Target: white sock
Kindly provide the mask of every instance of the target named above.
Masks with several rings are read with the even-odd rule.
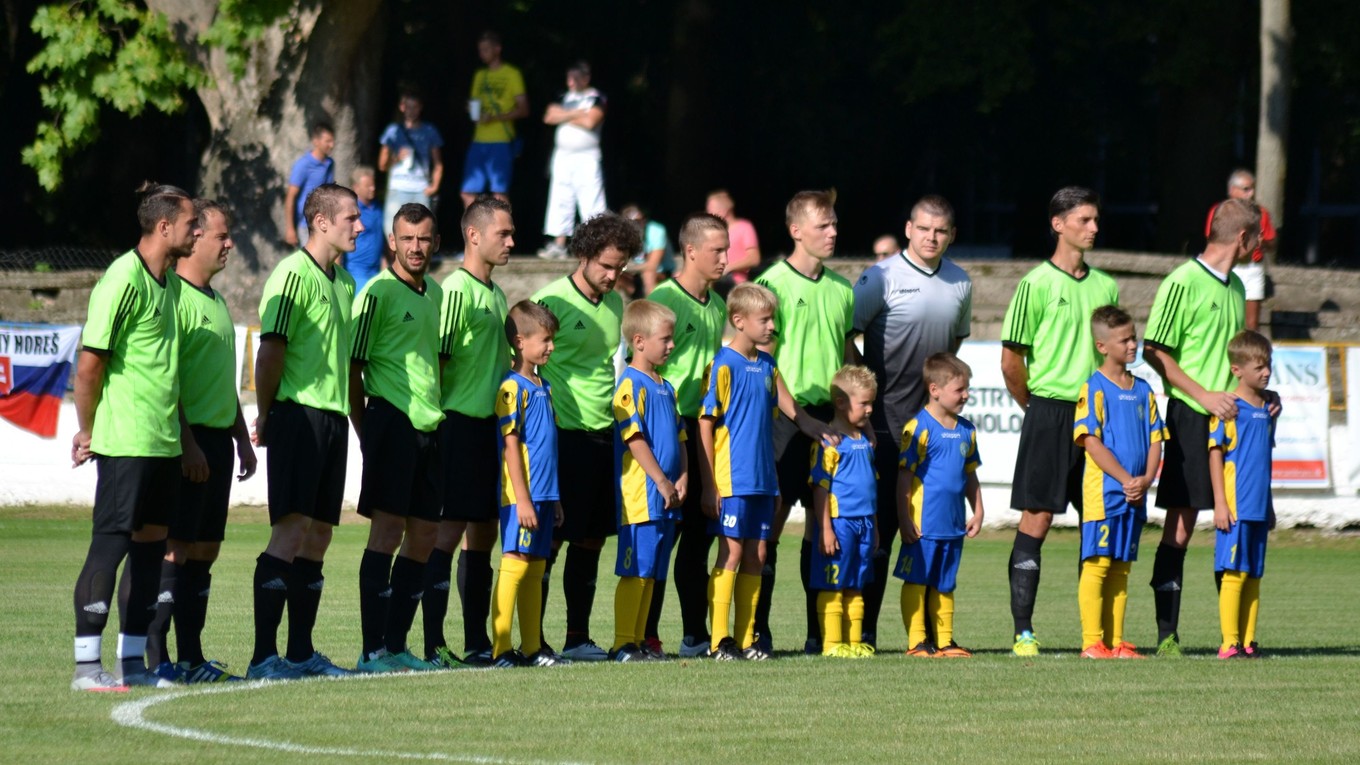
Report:
[[[92,662],[97,663],[101,661],[102,636],[77,636],[74,640],[74,658],[77,663],[87,663]]]

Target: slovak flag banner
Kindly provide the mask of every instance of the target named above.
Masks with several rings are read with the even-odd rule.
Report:
[[[0,324],[0,416],[22,428],[49,439],[56,436],[58,416],[78,349],[81,327],[26,324]]]

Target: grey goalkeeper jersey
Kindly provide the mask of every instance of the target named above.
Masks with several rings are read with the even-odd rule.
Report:
[[[871,421],[876,431],[900,440],[903,427],[924,405],[928,393],[921,377],[924,363],[931,354],[950,350],[954,340],[970,335],[972,311],[972,285],[966,271],[944,257],[934,272],[927,272],[907,258],[905,251],[867,268],[854,287],[854,331],[863,333],[864,363],[877,375],[879,388]]]

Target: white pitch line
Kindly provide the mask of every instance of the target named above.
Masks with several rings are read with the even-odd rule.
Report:
[[[188,740],[298,754],[343,757],[472,763],[476,765],[584,765],[580,763],[513,759],[494,756],[440,752],[408,752],[348,747],[315,746],[248,736],[235,736],[199,729],[154,722],[145,718],[145,712],[152,707],[186,697],[246,691],[280,686],[280,682],[262,681],[223,683],[202,689],[172,691],[118,704],[109,715],[117,725]],[[319,682],[339,682],[374,679],[396,679],[389,675],[357,675],[352,677],[326,679]]]

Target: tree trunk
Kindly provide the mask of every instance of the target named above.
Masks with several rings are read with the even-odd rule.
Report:
[[[1256,167],[1256,200],[1270,212],[1274,226],[1280,229],[1284,224],[1284,188],[1286,176],[1287,133],[1289,121],[1290,52],[1292,37],[1289,0],[1261,0],[1260,39],[1260,99]]]
[[[198,41],[211,25],[220,4],[215,0],[146,0],[149,7],[165,14],[177,39],[214,80],[198,92],[213,133],[202,160],[199,194],[223,200],[235,212],[234,257],[218,283],[231,304],[253,306],[271,269],[290,250],[281,239],[287,212],[282,207],[292,163],[310,148],[309,126],[320,121],[331,123],[335,132],[336,180],[344,185],[359,160],[362,145],[376,141],[378,67],[381,54],[380,0],[347,0],[343,3],[305,0],[290,7],[261,38],[249,44],[245,71],[238,77],[230,70],[226,53],[219,47],[208,48]],[[255,322],[256,315],[236,316],[237,321]]]

